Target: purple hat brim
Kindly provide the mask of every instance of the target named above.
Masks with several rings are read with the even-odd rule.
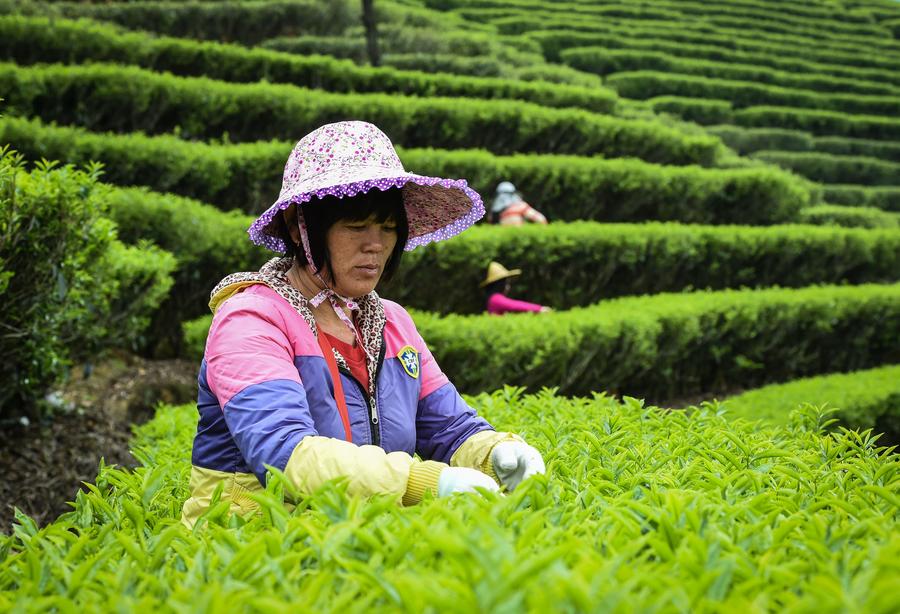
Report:
[[[405,247],[405,251],[434,242],[445,240],[457,235],[473,225],[485,215],[485,209],[480,195],[470,187],[464,179],[445,179],[408,173],[394,177],[371,179],[325,187],[297,194],[277,202],[270,207],[256,219],[247,231],[252,242],[276,252],[285,253],[287,248],[281,238],[271,233],[271,225],[276,214],[286,209],[292,204],[299,205],[324,196],[351,197],[376,189],[385,190],[393,188],[401,188],[410,183],[425,187],[438,187],[450,190],[459,190],[467,197],[471,204],[466,213],[448,220],[443,226],[418,235],[413,234],[411,220],[409,238]]]

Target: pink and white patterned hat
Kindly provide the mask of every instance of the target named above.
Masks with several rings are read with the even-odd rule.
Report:
[[[370,123],[359,121],[343,121],[322,126],[304,137],[296,144],[285,166],[282,189],[277,201],[255,220],[248,230],[252,242],[283,253],[286,247],[277,232],[273,220],[278,213],[293,204],[300,204],[323,196],[351,197],[375,188],[385,190],[394,187],[401,188],[409,225],[409,238],[405,250],[453,237],[471,226],[485,214],[481,197],[462,179],[446,179],[424,176],[406,172],[391,142],[383,132]]]

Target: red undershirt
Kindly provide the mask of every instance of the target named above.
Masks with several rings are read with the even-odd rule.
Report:
[[[345,359],[354,378],[358,380],[363,387],[367,395],[369,391],[369,377],[366,362],[366,357],[363,348],[358,344],[351,345],[325,332],[328,341]]]

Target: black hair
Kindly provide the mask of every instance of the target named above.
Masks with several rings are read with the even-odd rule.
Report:
[[[507,277],[493,282],[484,287],[485,300],[495,293],[508,294],[511,283],[511,278]]]
[[[387,281],[391,279],[399,267],[403,252],[409,237],[408,221],[400,187],[382,191],[377,188],[356,196],[340,198],[335,196],[316,198],[302,205],[302,211],[306,225],[312,259],[316,273],[327,270],[333,281],[334,275],[326,242],[327,231],[338,221],[362,221],[374,216],[375,221],[382,224],[392,219],[397,225],[397,242],[387,261],[381,280]],[[302,267],[308,264],[302,244],[295,243],[283,215],[276,216],[277,230],[287,249],[285,255],[294,258]],[[295,226],[298,219],[294,218],[290,223]]]

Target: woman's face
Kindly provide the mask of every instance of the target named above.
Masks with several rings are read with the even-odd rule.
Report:
[[[373,216],[363,221],[340,220],[331,226],[325,236],[326,244],[330,255],[331,267],[334,274],[333,288],[337,293],[350,298],[357,298],[374,290],[383,273],[397,241],[397,223],[391,219],[379,223]]]

